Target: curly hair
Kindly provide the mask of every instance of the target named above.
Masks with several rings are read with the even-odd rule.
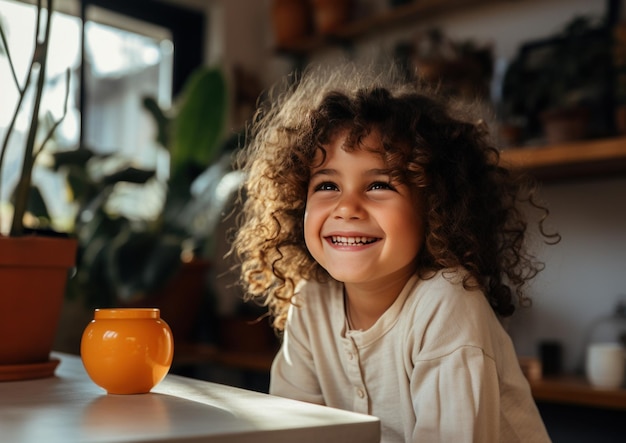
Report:
[[[460,267],[468,271],[463,281],[465,287],[482,289],[496,314],[505,317],[514,313],[516,304],[526,305],[531,302],[524,292],[525,283],[542,270],[543,264],[527,251],[526,242],[528,224],[519,206],[525,203],[541,210],[540,233],[545,239],[558,241],[558,234],[545,234],[542,224],[549,211],[534,200],[536,186],[529,177],[514,174],[499,163],[499,152],[492,144],[486,124],[475,117],[476,109],[441,96],[414,81],[403,80],[391,70],[376,76],[351,64],[329,70],[311,68],[286,87],[274,89],[259,108],[250,126],[249,143],[238,155],[239,166],[246,173],[240,225],[232,246],[241,263],[241,281],[248,299],[260,300],[274,318],[274,327],[281,330],[298,284],[303,280],[323,281],[332,278],[315,261],[305,246],[303,222],[311,167],[317,152],[340,130],[347,130],[350,149],[358,149],[359,140],[375,129],[382,135],[383,159],[397,181],[419,189],[426,203],[425,240],[417,258],[417,271],[422,279],[439,270]]]

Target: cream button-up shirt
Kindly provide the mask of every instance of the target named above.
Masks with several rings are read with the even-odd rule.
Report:
[[[550,442],[549,438],[523,375],[512,343],[482,292],[464,290],[458,273],[447,271],[438,274],[429,280],[411,279],[392,305],[370,329],[363,331],[348,330],[345,316],[343,286],[337,282],[326,283],[308,282],[299,289],[296,304],[290,310],[282,346],[272,365],[270,388],[271,394],[373,415],[381,418],[382,442]]]

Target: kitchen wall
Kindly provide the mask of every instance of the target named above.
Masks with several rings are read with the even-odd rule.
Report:
[[[597,318],[610,314],[619,298],[626,300],[626,172],[620,176],[542,184],[541,195],[551,210],[550,226],[564,237],[559,245],[548,247],[535,245],[540,258],[546,262],[546,268],[531,286],[530,293],[534,300],[532,308],[520,311],[509,322],[510,331],[520,354],[535,355],[538,343],[543,340],[560,340],[564,347],[564,368],[569,371],[577,369],[589,328]],[[451,12],[447,17],[426,24],[440,26],[453,38],[472,38],[480,42],[492,42],[496,59],[502,67],[515,52],[520,42],[550,35],[576,14],[587,13],[602,14],[606,6],[605,1],[573,0],[526,0],[511,2],[503,1],[493,6],[477,7],[469,11]],[[208,35],[207,63],[221,63],[229,69],[237,64],[257,74],[265,86],[290,70],[291,61],[272,52],[273,41],[270,16],[271,0],[184,0],[191,6],[204,9],[212,15]],[[357,49],[357,56],[367,57],[372,53],[389,50],[398,38],[410,37],[418,28],[404,27],[363,41]],[[328,50],[315,57],[320,61],[331,64],[334,57],[342,55],[341,50]]]

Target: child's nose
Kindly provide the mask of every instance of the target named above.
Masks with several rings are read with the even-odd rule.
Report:
[[[335,208],[334,214],[335,218],[350,219],[358,219],[363,218],[364,214],[364,209],[358,197],[357,197],[352,194],[343,194],[339,199]]]

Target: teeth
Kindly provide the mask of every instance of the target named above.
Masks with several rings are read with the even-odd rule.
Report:
[[[366,237],[360,236],[362,237],[353,237],[335,236],[331,236],[332,244],[343,245],[368,244],[376,241],[376,238]]]

